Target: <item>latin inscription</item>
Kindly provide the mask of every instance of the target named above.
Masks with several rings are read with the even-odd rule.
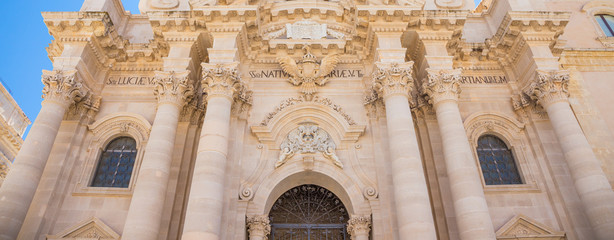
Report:
[[[506,76],[502,75],[483,76],[473,75],[465,75],[461,76],[461,83],[464,84],[503,84],[508,83]]]
[[[105,83],[106,85],[123,86],[139,86],[154,85],[154,77],[150,76],[110,76]]]
[[[249,77],[257,79],[274,78],[288,78],[289,74],[285,73],[282,69],[277,70],[250,70],[248,73]],[[362,78],[364,75],[362,70],[358,69],[353,70],[349,69],[337,69],[339,70],[334,70],[329,74],[325,77],[334,78]]]

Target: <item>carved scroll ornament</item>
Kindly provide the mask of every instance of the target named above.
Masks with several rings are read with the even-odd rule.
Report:
[[[568,87],[570,79],[569,73],[566,71],[544,71],[538,70],[536,73],[536,77],[535,81],[525,91],[525,93],[544,107],[546,107],[552,103],[567,100],[569,96]]]
[[[214,96],[223,96],[242,101],[247,104],[251,104],[252,98],[251,100],[252,93],[241,79],[237,67],[238,63],[234,62],[235,63],[219,64],[202,63],[203,71],[203,77],[201,83],[204,92],[208,98]]]
[[[324,156],[332,161],[338,167],[343,168],[343,166],[335,152],[336,146],[327,132],[316,125],[302,125],[290,132],[280,146],[281,150],[278,160],[275,165],[276,168],[282,165],[292,156],[297,153],[312,153],[321,152]]]

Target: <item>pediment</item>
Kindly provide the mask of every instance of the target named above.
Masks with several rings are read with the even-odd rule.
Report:
[[[518,215],[509,221],[496,232],[497,240],[510,239],[527,240],[539,238],[541,240],[566,240],[565,233],[560,231],[557,231],[526,216],[522,215]]]
[[[65,230],[58,234],[54,235],[48,235],[46,240],[63,240],[67,239],[72,240],[116,240],[120,239],[120,235],[118,234],[100,220],[97,218],[93,217],[85,221],[79,223]]]

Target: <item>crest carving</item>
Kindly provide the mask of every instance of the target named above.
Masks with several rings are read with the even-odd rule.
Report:
[[[306,125],[301,125],[296,129],[290,132],[280,146],[281,150],[278,161],[276,162],[275,167],[277,168],[284,164],[287,160],[297,153],[313,153],[320,152],[328,159],[332,161],[338,167],[343,168],[343,166],[335,152],[336,146],[328,133],[317,125],[305,124]]]
[[[280,64],[283,71],[290,75],[289,82],[296,86],[301,85],[301,92],[305,95],[306,99],[311,100],[312,96],[317,92],[317,86],[322,86],[327,83],[329,78],[327,75],[331,73],[337,65],[339,61],[339,57],[335,54],[324,57],[320,63],[318,63],[315,56],[310,52],[310,47],[306,45],[303,49],[305,53],[301,60],[297,62],[288,56],[276,58]]]

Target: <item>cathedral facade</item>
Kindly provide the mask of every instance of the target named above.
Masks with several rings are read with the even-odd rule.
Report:
[[[614,2],[606,0],[485,0],[476,8],[470,0],[140,0],[141,15],[125,11],[120,0],[86,0],[79,12],[43,12],[44,21],[54,39],[47,50],[54,69],[43,70],[43,106],[0,189],[0,239],[248,240],[321,239],[388,240],[400,239],[485,240],[499,239],[604,240],[614,237],[614,50]]]

